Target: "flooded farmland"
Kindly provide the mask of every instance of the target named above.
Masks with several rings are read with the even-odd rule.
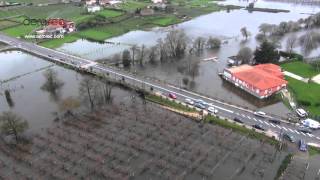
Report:
[[[209,96],[221,99],[228,102],[253,109],[260,109],[275,114],[282,114],[290,111],[280,102],[274,99],[263,102],[259,101],[254,98],[222,81],[217,74],[225,68],[229,57],[237,54],[238,50],[242,47],[249,47],[254,50],[259,43],[255,40],[255,35],[259,32],[258,27],[263,23],[278,24],[283,21],[296,21],[301,18],[305,18],[314,13],[319,11],[320,7],[306,4],[299,4],[282,2],[256,1],[256,7],[267,8],[285,9],[291,11],[287,13],[249,12],[245,10],[234,10],[229,12],[225,11],[211,13],[171,27],[165,28],[154,28],[149,31],[133,31],[118,37],[107,39],[106,42],[115,42],[116,45],[105,43],[96,43],[85,40],[79,40],[75,42],[65,44],[57,50],[74,54],[94,60],[106,58],[111,58],[114,54],[119,53],[126,49],[130,48],[130,44],[136,44],[140,45],[144,44],[148,47],[155,45],[157,40],[164,37],[171,28],[183,29],[191,41],[199,36],[206,37],[211,36],[220,38],[225,42],[219,50],[207,50],[201,55],[197,57],[185,57],[184,59],[200,60],[204,58],[214,56],[218,57],[219,61],[214,63],[210,62],[200,62],[199,67],[199,74],[192,80],[195,82],[190,89]],[[143,68],[136,67],[131,70],[143,76],[146,76],[161,80],[181,87],[184,74],[178,71],[179,63],[176,64],[164,64],[156,66],[147,65]],[[251,38],[244,43],[239,29],[246,26],[251,34]],[[245,6],[248,5],[248,1],[241,1],[227,0],[221,4],[229,4]],[[309,56],[318,55],[319,48],[310,54]],[[282,45],[281,49],[285,49],[285,38],[283,38]],[[80,52],[76,51],[80,48],[84,50]],[[294,49],[300,51],[299,46]]]

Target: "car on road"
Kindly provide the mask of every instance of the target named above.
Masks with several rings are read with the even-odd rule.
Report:
[[[284,133],[283,136],[283,138],[293,143],[295,142],[295,139],[293,135],[286,133]]]
[[[296,108],[296,113],[297,113],[299,117],[303,118],[308,116],[308,114],[304,109],[298,108],[297,110]]]
[[[236,122],[240,123],[244,123],[241,118],[235,117],[233,120]]]
[[[307,145],[305,141],[301,139],[299,142],[299,150],[302,151],[306,152],[307,150]]]
[[[195,103],[195,107],[202,109],[205,109],[206,108],[203,104],[199,103]]]
[[[185,98],[185,103],[190,105],[194,105],[194,101],[192,101],[192,100],[187,98],[186,100]]]
[[[205,105],[208,104],[204,101],[200,99],[196,99],[195,102],[196,103],[203,104],[201,105]]]
[[[308,128],[307,128],[303,127],[305,128],[300,128],[297,130],[303,133],[312,134],[312,131]]]
[[[169,97],[172,99],[177,99],[177,96],[173,93],[169,93]]]
[[[269,122],[271,123],[280,125],[281,123],[281,121],[279,120],[274,119],[270,119]]]
[[[259,124],[255,124],[251,126],[256,129],[258,129],[264,131],[265,131],[265,127],[264,129],[263,126]]]
[[[210,106],[209,108],[208,106],[208,111],[212,113],[217,114],[218,112],[219,111],[215,108]]]
[[[254,115],[264,118],[266,117],[266,113],[261,111],[256,111],[255,113],[254,111]]]

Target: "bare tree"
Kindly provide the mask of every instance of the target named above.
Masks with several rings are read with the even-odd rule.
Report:
[[[242,64],[251,64],[252,62],[251,63],[253,56],[253,51],[248,47],[244,47],[240,49],[237,55],[237,60],[240,60]]]
[[[139,54],[139,62],[140,66],[143,66],[144,62],[145,54],[145,45],[143,44],[140,49]]]
[[[84,99],[84,100],[88,99],[90,104],[91,110],[93,110],[95,105],[94,100],[95,92],[96,88],[96,84],[93,79],[87,76],[88,77],[84,77],[82,81],[80,83],[80,87],[79,89],[80,93]]]
[[[307,33],[303,35],[299,38],[299,42],[302,47],[303,54],[306,55],[310,54],[310,52],[318,47],[320,43],[320,33],[319,33],[315,31],[308,31]]]
[[[132,58],[131,57],[132,61],[132,65],[136,64],[135,63],[135,59],[136,53],[138,51],[138,47],[135,43],[130,49],[131,50]]]
[[[12,112],[8,111],[4,111],[0,116],[0,125],[1,131],[5,134],[10,135],[14,135],[16,142],[17,144],[19,140],[19,134],[23,133],[29,126],[28,127],[28,122]]]
[[[149,53],[149,62],[152,64],[156,64],[157,52],[157,48],[158,47],[154,46],[150,48]]]
[[[159,58],[161,63],[165,62],[168,58],[168,54],[167,49],[162,39],[161,38],[157,40],[157,46],[159,50]]]
[[[251,34],[247,29],[246,27],[242,27],[240,30],[240,31],[242,35],[245,39],[246,41],[248,38]]]
[[[202,52],[205,46],[205,39],[203,37],[200,37],[196,38],[193,44],[193,47],[198,54],[199,52],[200,54],[201,50]]]
[[[260,25],[259,28],[259,32],[263,33],[264,37],[265,36],[268,34],[269,34],[274,30],[275,26],[276,25],[265,23],[264,23]]]
[[[104,82],[103,92],[104,102],[106,103],[110,103],[112,102],[112,98],[111,93],[113,88],[113,84],[109,81],[105,79]]]
[[[182,56],[185,52],[185,51],[187,44],[187,37],[184,31],[182,30],[171,30],[167,35],[165,39],[165,43],[168,49],[169,55],[174,58]]]
[[[294,34],[293,34],[289,36],[286,42],[286,48],[289,53],[290,57],[291,57],[293,49],[296,45],[297,41],[297,36]]]

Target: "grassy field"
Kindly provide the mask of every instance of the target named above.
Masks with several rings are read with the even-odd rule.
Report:
[[[311,105],[309,106],[304,107],[313,114],[319,116],[320,114],[320,85],[315,83],[309,83],[307,84],[298,80],[292,78],[286,77],[286,81],[287,79],[289,83],[289,88],[294,94],[297,101],[301,100],[309,102]]]
[[[151,95],[147,95],[146,98],[148,100],[156,103],[159,104],[173,108],[179,110],[189,112],[196,112],[196,110],[192,108],[187,107],[181,104],[179,104],[177,103],[164,98],[158,97],[160,96]]]
[[[211,12],[220,10],[222,8],[208,0],[195,0],[187,1],[174,0],[172,3],[177,12],[175,14],[163,12],[159,14],[158,13],[152,16],[137,17],[130,14],[138,8],[143,8],[149,4],[149,1],[137,1],[129,0],[118,7],[124,12],[109,9],[103,10],[95,14],[86,14],[84,8],[68,4],[69,5],[64,4],[45,6],[40,7],[34,6],[28,6],[8,11],[0,11],[0,18],[12,16],[23,15],[34,18],[53,18],[57,17],[75,21],[76,24],[83,23],[90,21],[98,15],[103,17],[114,23],[112,23],[81,30],[71,35],[67,35],[64,39],[55,39],[40,43],[41,45],[52,48],[56,48],[67,42],[71,42],[81,38],[97,41],[102,41],[106,39],[126,33],[133,30],[144,29],[159,26],[163,27],[179,23],[186,20],[181,18],[181,15],[186,15],[189,17],[194,17]],[[16,26],[18,27],[8,28],[3,32],[11,36],[20,37],[30,33],[35,27]]]
[[[65,35],[64,38],[60,39],[54,39],[47,41],[46,41],[39,43],[42,47],[43,46],[49,48],[55,48],[60,46],[64,44],[65,43],[70,43],[75,41],[79,39],[79,37],[74,34],[68,34],[70,35]]]
[[[271,138],[263,134],[257,132],[253,130],[248,129],[244,127],[234,123],[214,117],[210,115],[208,115],[205,120],[207,122],[213,124],[218,125],[225,128],[234,130],[235,131],[248,136],[252,138],[265,141],[273,145],[277,145],[279,144],[277,140]]]
[[[112,17],[116,17],[124,14],[122,13],[124,12],[118,11],[107,9],[104,10],[100,11],[96,14],[103,16],[107,18]]]
[[[288,71],[297,75],[301,76],[305,78],[310,78],[318,74],[320,74],[320,72],[316,71],[311,65],[300,61],[294,61],[296,62],[291,62],[282,64],[281,67],[286,71]]]

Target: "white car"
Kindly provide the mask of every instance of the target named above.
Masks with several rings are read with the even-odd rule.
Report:
[[[299,108],[300,109],[296,109],[296,113],[300,116],[298,117],[302,117],[303,118],[308,116],[307,112],[303,109]]]
[[[192,101],[192,100],[187,98],[186,100],[185,98],[185,103],[190,105],[194,105],[194,101]]]
[[[261,111],[256,111],[255,113],[254,111],[254,115],[264,118],[266,117],[266,113]]]
[[[217,114],[218,112],[218,110],[216,108],[212,107],[208,107],[208,111],[212,113]]]

